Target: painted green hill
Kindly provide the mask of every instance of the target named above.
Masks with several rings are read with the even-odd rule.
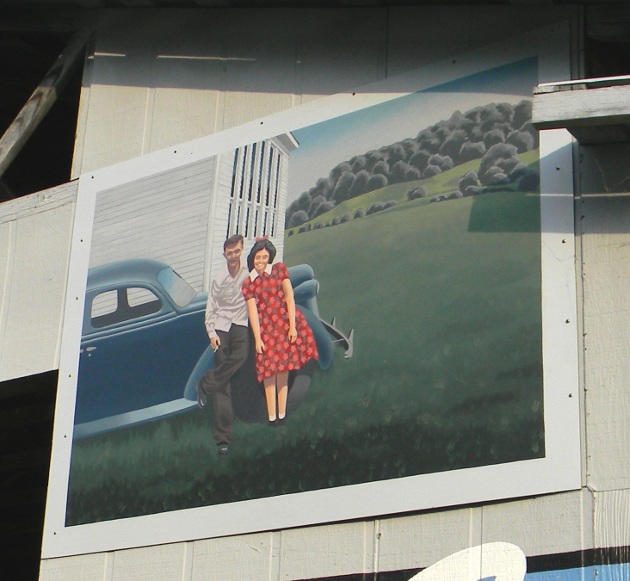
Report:
[[[388,202],[392,200],[398,204],[408,203],[407,192],[411,189],[421,186],[425,188],[427,194],[424,198],[412,201],[413,204],[426,205],[432,197],[458,190],[458,180],[469,171],[478,171],[480,161],[476,159],[460,165],[429,178],[415,181],[398,183],[381,188],[343,202],[329,211],[307,222],[302,226],[314,229],[318,224],[325,225],[330,224],[335,217],[341,219],[344,215],[351,219],[357,210],[362,209],[365,214],[372,204]],[[538,150],[534,150],[518,155],[519,160],[530,167],[537,167],[539,154]],[[286,234],[290,236],[299,232],[300,227],[287,228]]]

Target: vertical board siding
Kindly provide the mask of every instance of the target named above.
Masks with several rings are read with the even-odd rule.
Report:
[[[83,135],[85,142],[91,144],[90,148],[75,149],[75,158],[80,160],[80,167],[73,168],[76,176],[141,155],[144,150],[147,99],[149,95],[148,89],[144,87],[117,86],[93,84],[89,89],[89,109],[86,114],[86,123]],[[123,58],[114,56],[104,55],[95,57],[99,65],[104,58],[109,61]],[[116,66],[116,62],[108,62],[107,65]],[[93,70],[94,76],[101,71]]]
[[[587,422],[586,435],[587,461],[587,484],[596,491],[630,489],[630,472],[628,460],[630,456],[630,361],[630,295],[627,290],[630,273],[630,194],[627,190],[627,157],[630,152],[629,145],[582,147],[583,196],[578,202],[577,211],[582,231],[582,271],[584,319],[584,364]]]
[[[217,193],[214,200],[214,205],[212,211],[212,227],[209,238],[210,249],[209,247],[211,271],[206,282],[208,288],[213,274],[219,271],[225,264],[225,260],[223,256],[223,244],[227,237],[228,233],[228,219],[232,181],[233,167],[235,151],[230,151],[219,155],[217,161],[217,179],[215,184],[215,188]]]
[[[77,133],[84,140],[76,142],[74,158],[80,161],[73,167],[74,176],[141,155],[147,151],[147,126],[154,127],[150,113],[155,72],[153,40],[145,34],[146,16],[140,11],[129,10],[114,14],[107,11],[99,12],[99,22],[91,57],[87,62],[89,73],[86,79],[90,84],[82,88],[81,102],[89,97],[88,109],[83,114],[84,130]],[[85,149],[80,143],[89,143],[93,146]]]
[[[241,579],[251,581],[268,581],[271,577],[271,564],[274,558],[274,537],[278,533],[262,533],[208,540],[201,540],[193,542],[193,556],[192,575],[185,581],[223,581],[229,579]]]
[[[12,374],[5,371],[9,366],[9,359],[12,353],[11,344],[11,337],[8,331],[7,319],[14,308],[11,294],[13,273],[15,267],[14,263],[15,255],[15,232],[16,226],[15,222],[9,221],[0,224],[0,337],[0,373],[3,379],[8,379],[12,377]]]
[[[400,570],[427,567],[455,551],[480,543],[479,526],[481,508],[466,508],[439,512],[423,515],[405,516],[378,521],[378,540],[377,549],[378,571]]]
[[[549,6],[544,15],[527,7],[458,7],[454,9],[435,7],[287,10],[170,10],[166,18],[160,10],[112,10],[103,12],[90,65],[90,84],[83,87],[81,102],[90,104],[75,146],[74,176],[175,144],[224,130],[319,98],[354,88],[440,60],[488,43],[488,30],[492,30],[492,42],[571,16],[572,11]],[[472,21],[484,22],[484,27],[470,27]]]
[[[365,559],[366,555],[372,555],[374,531],[374,523],[355,523],[346,526],[332,525],[302,529],[292,529],[279,532],[278,579],[305,579],[346,575],[361,571],[372,574],[372,558]]]
[[[65,302],[66,278],[72,230],[76,184],[69,184],[0,204],[0,381],[39,373],[59,367],[59,345],[63,316],[63,306]]]
[[[56,209],[20,219],[14,227],[13,269],[7,294],[10,307],[5,318],[2,331],[5,340],[10,342],[10,349],[2,351],[0,367],[3,379],[23,375],[30,375],[53,369],[58,366],[57,346],[62,318],[61,308],[50,308],[49,303],[63,306],[66,288],[65,273],[71,238],[70,234],[74,207],[69,204]],[[39,354],[34,358],[33,353]]]
[[[219,93],[210,90],[206,91],[190,89],[163,87],[153,89],[154,94],[151,115],[154,120],[169,119],[170,123],[156,123],[148,138],[146,153],[160,150],[172,145],[190,140],[191,136],[200,138],[217,132],[217,121],[216,114],[219,101]],[[179,58],[175,64],[180,63]]]
[[[182,579],[183,568],[186,550],[186,542],[174,545],[164,545],[158,553],[148,548],[141,548],[124,550],[115,552],[113,556],[111,581],[125,581],[129,579],[134,579],[150,581],[168,581]]]
[[[252,534],[112,552],[112,580],[149,579],[176,581],[210,581],[243,580],[254,581],[311,579],[363,573],[368,574],[383,572],[426,568],[460,550],[490,542],[509,542],[520,546],[528,556],[570,552],[576,547],[587,548],[593,547],[588,532],[581,529],[591,511],[589,498],[578,491],[544,497],[496,504],[491,506],[445,510],[416,515]],[[614,512],[624,507],[628,500],[625,494],[608,494],[600,503],[598,523],[607,547],[614,540],[627,539],[628,519],[615,520]],[[89,555],[44,561],[42,565],[42,579],[55,580],[63,562],[73,566],[78,562],[86,564],[96,576],[105,570],[106,561],[89,561]],[[67,579],[82,579],[83,570],[75,566],[78,575]],[[625,536],[615,532],[615,528],[624,529]]]
[[[385,78],[386,11],[382,8],[356,10],[171,10],[166,17],[161,10],[105,10],[101,16],[93,57],[90,61],[90,84],[82,89],[81,102],[89,101],[85,130],[79,132],[75,148],[73,174],[78,175],[178,143],[207,135],[301,104],[303,93],[311,100]]]
[[[599,493],[595,493],[594,512],[595,533],[594,546],[599,548],[618,547],[626,547],[620,551],[626,554],[621,562],[630,562],[630,490],[624,490],[608,491]]]
[[[255,94],[236,92],[227,92],[224,96],[221,130],[236,127],[254,119],[260,118],[292,108],[296,104],[292,94]],[[252,110],[256,111],[252,116]]]
[[[44,579],[47,581],[95,581],[96,579],[106,581],[110,581],[111,577],[111,573],[108,569],[108,563],[111,559],[111,553],[99,553],[101,554],[82,555],[52,559],[43,560],[40,564],[40,579]]]
[[[518,546],[528,555],[560,554],[575,551],[577,546],[585,550],[593,546],[592,531],[592,499],[590,490],[578,491],[548,495],[513,503],[505,503],[486,506],[482,507],[481,536],[483,543],[496,542],[509,542]]]

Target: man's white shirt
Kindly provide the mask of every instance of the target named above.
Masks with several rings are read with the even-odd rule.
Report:
[[[242,283],[249,273],[246,267],[242,266],[234,278],[230,274],[228,269],[225,265],[212,281],[206,306],[205,317],[205,324],[209,338],[217,336],[216,330],[228,332],[232,324],[248,326],[248,318],[246,304],[242,292]]]

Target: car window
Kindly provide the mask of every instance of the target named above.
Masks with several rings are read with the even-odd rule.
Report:
[[[171,268],[165,268],[157,274],[157,279],[176,304],[180,307],[183,307],[187,305],[193,300],[197,293],[186,281]]]
[[[161,311],[162,302],[157,295],[149,289],[141,287],[124,287],[117,289],[103,292],[98,294],[93,298],[91,310],[91,324],[93,328],[101,328],[138,318]]]

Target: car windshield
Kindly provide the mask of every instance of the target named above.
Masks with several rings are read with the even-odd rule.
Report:
[[[183,307],[189,304],[197,294],[195,290],[171,268],[165,268],[158,274],[157,278],[160,283],[173,300],[178,306]]]

